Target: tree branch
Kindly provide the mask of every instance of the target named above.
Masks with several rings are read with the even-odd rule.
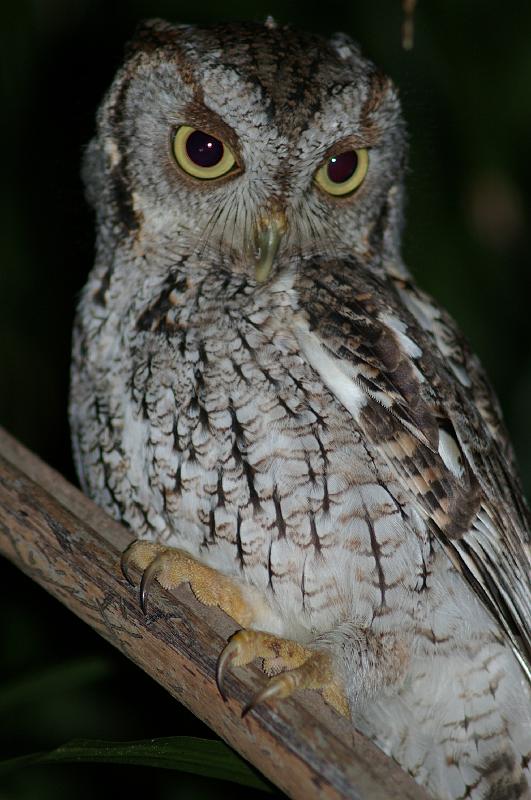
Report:
[[[223,703],[214,680],[216,658],[235,625],[223,612],[200,605],[187,586],[170,593],[157,586],[151,600],[151,613],[144,617],[139,607],[138,596],[120,574],[119,556],[133,537],[67,481],[0,429],[0,552],[54,596],[158,682],[292,798],[351,798],[361,800],[426,800],[426,794],[399,767],[324,704],[320,697],[309,693],[279,703],[276,707],[262,706],[242,721],[241,709],[266,678],[257,667],[238,668],[227,676],[228,703]]]

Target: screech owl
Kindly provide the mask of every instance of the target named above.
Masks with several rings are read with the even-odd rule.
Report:
[[[100,109],[97,132],[86,153],[83,176],[97,217],[97,259],[82,295],[74,335],[70,414],[77,467],[84,490],[139,537],[123,562],[143,569],[142,603],[154,578],[167,588],[188,581],[201,601],[221,607],[242,626],[221,654],[218,671],[220,687],[226,670],[262,657],[271,678],[250,704],[287,696],[296,689],[314,688],[438,798],[528,798],[531,745],[529,539],[530,522],[499,408],[480,365],[447,313],[416,286],[400,257],[406,137],[396,90],[344,34],[327,40],[268,22],[264,24],[228,24],[203,29],[154,21],[141,27]]]

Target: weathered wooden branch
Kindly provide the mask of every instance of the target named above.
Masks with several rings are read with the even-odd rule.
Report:
[[[154,587],[149,615],[142,615],[137,595],[122,577],[119,565],[120,555],[131,540],[131,534],[108,516],[67,481],[0,429],[0,552],[144,670],[292,798],[356,798],[360,800],[426,800],[426,794],[400,768],[325,705],[318,694],[309,693],[279,703],[276,707],[262,706],[241,720],[241,709],[265,678],[256,666],[236,669],[227,677],[228,703],[221,700],[214,679],[216,658],[235,625],[223,612],[200,605],[186,586],[172,593]]]

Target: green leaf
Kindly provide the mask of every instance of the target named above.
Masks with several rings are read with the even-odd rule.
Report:
[[[183,736],[179,736],[131,742],[116,742],[93,740],[73,740],[53,750],[34,753],[0,761],[0,776],[15,771],[20,768],[35,764],[70,763],[84,763],[91,762],[136,765],[178,770],[204,776],[230,781],[271,793],[272,789],[250,766],[227,746],[223,742]]]

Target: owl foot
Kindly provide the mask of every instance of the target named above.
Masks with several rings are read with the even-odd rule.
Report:
[[[341,714],[348,716],[348,706],[343,688],[334,668],[332,655],[324,649],[312,649],[292,640],[285,639],[260,631],[245,629],[233,634],[220,656],[217,668],[218,687],[224,698],[223,681],[228,665],[243,666],[258,658],[263,658],[263,669],[271,677],[267,685],[255,695],[243,711],[243,716],[259,704],[268,700],[288,697],[298,689],[320,689],[324,699]],[[131,585],[136,585],[131,576],[131,567],[135,566],[142,571],[140,586],[140,605],[146,614],[150,590],[155,578],[164,588],[171,589],[188,582],[198,600],[208,606],[217,606],[245,628],[261,617],[260,604],[248,589],[237,584],[234,580],[199,562],[183,551],[156,543],[137,540],[122,555],[121,565],[123,574]]]
[[[331,705],[342,715],[349,716],[349,710],[344,689],[334,667],[332,655],[323,649],[311,649],[294,641],[277,637],[265,632],[250,630],[240,630],[233,635],[220,655],[217,667],[217,682],[219,690],[224,698],[223,683],[228,665],[243,666],[258,658],[263,658],[263,670],[272,676],[264,688],[254,695],[242,712],[242,717],[258,705],[268,700],[290,697],[297,689],[317,689],[321,691],[325,701]]]
[[[121,564],[123,574],[130,584],[134,585],[130,572],[130,566],[137,566],[143,573],[140,585],[140,602],[143,612],[147,613],[148,597],[154,578],[166,589],[176,588],[182,583],[189,583],[194,594],[201,603],[208,606],[217,606],[243,626],[251,624],[254,618],[253,606],[241,587],[237,583],[221,573],[199,562],[183,551],[156,543],[138,540],[130,545],[122,555]]]

